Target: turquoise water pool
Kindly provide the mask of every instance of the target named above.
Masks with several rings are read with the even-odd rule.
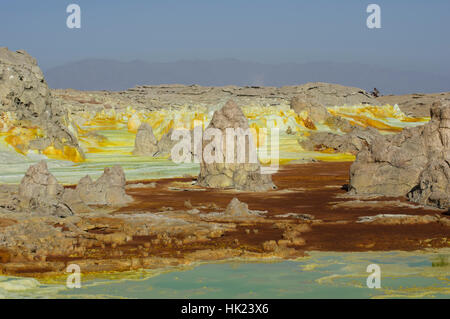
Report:
[[[45,284],[30,278],[0,277],[0,296],[4,298],[221,298],[450,298],[450,272],[449,259],[449,249],[430,252],[334,253],[311,252],[309,257],[288,261],[273,260],[266,262],[257,262],[233,260],[221,263],[199,264],[181,268],[174,268],[156,271],[146,270],[126,273],[105,278],[82,280],[81,288],[68,289],[63,282],[56,284]],[[381,289],[368,288],[366,282],[368,275],[366,271],[367,265],[376,263],[381,268]]]

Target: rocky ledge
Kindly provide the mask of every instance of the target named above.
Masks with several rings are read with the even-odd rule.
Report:
[[[431,109],[431,121],[425,125],[412,128],[406,128],[400,134],[385,136],[376,136],[370,144],[365,145],[358,155],[350,170],[350,192],[358,194],[381,194],[387,196],[407,196],[412,201],[445,209],[450,207],[450,102],[435,102]]]

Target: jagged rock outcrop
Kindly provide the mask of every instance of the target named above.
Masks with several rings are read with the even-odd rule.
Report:
[[[89,175],[82,178],[77,185],[74,191],[67,198],[68,201],[70,196],[70,202],[76,202],[80,200],[87,205],[119,206],[126,204],[132,201],[132,198],[125,193],[126,179],[122,167],[116,165],[112,167],[106,167],[103,174],[94,182]]]
[[[133,155],[146,156],[154,156],[158,151],[158,142],[154,134],[151,126],[147,122],[140,125],[136,135],[135,142],[135,147],[133,151]]]
[[[205,160],[205,154],[213,141],[204,139],[202,147],[203,151],[203,155],[200,165],[200,172],[197,183],[201,186],[215,188],[234,188],[239,190],[252,191],[266,191],[275,187],[269,174],[261,174],[260,169],[260,163],[258,159],[252,162],[250,155],[251,150],[256,153],[256,147],[249,141],[254,137],[245,138],[245,149],[239,151],[245,151],[245,158],[243,162],[239,164],[238,157],[238,149],[237,145],[234,146],[233,159],[229,164],[226,160],[227,146],[227,134],[226,129],[229,128],[246,130],[249,129],[248,121],[242,111],[234,101],[230,100],[220,109],[215,112],[211,121],[206,130],[211,129],[218,129],[221,133],[222,139],[221,143],[222,147],[221,152],[214,147],[214,153],[219,159],[209,164]]]
[[[24,153],[30,149],[42,151],[51,146],[69,159],[82,160],[84,156],[77,139],[66,127],[68,120],[66,112],[61,106],[54,103],[49,89],[45,81],[43,74],[34,58],[22,50],[15,52],[10,51],[3,46],[0,51],[0,131],[6,132],[15,127],[21,127],[28,128],[37,127],[43,131],[43,136],[36,136],[31,140],[18,138],[19,142],[13,146]]]
[[[420,173],[418,185],[408,193],[408,198],[412,201],[426,205],[430,205],[442,208],[450,208],[450,102],[446,102],[446,106],[442,107],[435,105],[431,108],[432,124],[435,130],[439,131],[439,135],[435,135],[436,140],[434,146],[439,150],[441,142],[443,148],[442,155],[438,152],[433,152],[429,160],[425,169]]]
[[[64,187],[60,185],[54,176],[49,172],[45,161],[41,161],[34,165],[30,166],[22,180],[19,187],[19,198],[21,208],[51,215],[56,215],[62,217],[68,216],[74,214],[68,205],[64,203],[62,199],[64,191]]]
[[[10,51],[4,47],[0,49],[0,79],[1,83],[0,88],[0,94],[2,106],[2,111],[10,111],[14,112],[18,120],[32,121],[37,122],[41,121],[38,116],[43,114],[50,109],[51,101],[51,97],[50,92],[45,82],[43,74],[37,64],[36,60],[29,55],[24,51],[20,50],[16,52]]]
[[[381,134],[375,129],[370,127],[366,128],[355,127],[348,133],[341,135],[329,132],[312,132],[308,138],[303,140],[299,140],[299,144],[306,150],[311,151],[318,151],[331,150],[337,153],[346,153],[357,154],[365,146],[370,145],[375,138]]]
[[[450,159],[442,160],[431,161],[420,175],[418,185],[408,193],[408,197],[411,201],[426,205],[435,206],[441,208],[450,208]]]
[[[412,128],[406,128],[399,134],[388,136],[377,136],[370,145],[364,147],[358,154],[356,160],[352,165],[350,171],[350,191],[359,194],[379,194],[389,196],[404,196],[408,194],[409,199],[413,201],[442,208],[448,208],[450,196],[449,186],[450,176],[450,103],[435,102],[431,109],[431,121],[425,125]]]

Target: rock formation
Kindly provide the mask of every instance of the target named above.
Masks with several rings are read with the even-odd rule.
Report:
[[[63,217],[74,214],[73,213],[69,206],[64,203],[62,199],[64,191],[64,187],[60,185],[54,176],[49,172],[45,161],[42,161],[37,164],[30,166],[22,180],[19,187],[19,198],[21,208],[39,212],[51,215],[56,215]]]
[[[416,187],[411,190],[408,194],[408,198],[412,201],[427,205],[436,206],[440,208],[450,208],[450,102],[447,102],[446,106],[442,107],[434,105],[431,110],[432,121],[429,130],[434,133],[433,145],[431,147],[434,149],[425,168],[421,173],[419,177],[419,182]],[[442,148],[441,152],[438,151]]]
[[[69,188],[64,188],[48,170],[45,160],[34,165],[30,166],[20,184],[18,191],[18,207],[12,207],[11,211],[20,210],[27,212],[36,212],[47,215],[54,215],[60,217],[64,217],[78,213],[90,212],[91,210],[88,205],[119,206],[131,202],[132,198],[125,193],[125,186],[126,182],[124,172],[120,166],[115,166],[111,168],[105,168],[102,176],[94,182],[89,176],[82,178],[75,189]]]
[[[231,164],[226,162],[226,157],[227,147],[226,143],[227,137],[226,129],[229,128],[246,130],[249,128],[248,121],[242,111],[233,100],[229,100],[221,109],[216,111],[207,129],[218,129],[222,134],[222,153],[218,152],[220,159],[211,163],[205,162],[205,155],[206,149],[211,141],[203,140],[203,154],[200,166],[200,173],[198,177],[198,184],[205,187],[218,188],[234,188],[239,190],[252,191],[265,191],[275,188],[270,175],[266,174],[261,174],[259,159],[252,163],[249,155],[251,150],[256,152],[256,147],[248,140],[253,138],[250,133],[249,139],[245,137],[245,151],[245,160],[240,164],[237,159],[238,147],[234,146],[234,159]]]
[[[156,138],[150,125],[146,123],[142,123],[137,132],[135,140],[135,147],[133,151],[133,155],[142,156],[150,156],[154,157],[169,156],[170,159],[172,149],[178,141],[171,139],[173,129],[171,129],[161,137],[159,141]],[[191,141],[193,137],[191,130]]]
[[[77,185],[73,195],[71,196],[73,201],[76,201],[77,197],[78,196],[82,202],[88,205],[97,205],[118,206],[123,205],[132,201],[132,198],[125,193],[126,179],[123,169],[119,166],[110,167],[106,167],[103,174],[94,182],[89,175],[82,178]]]
[[[448,208],[450,201],[450,103],[435,102],[431,109],[431,121],[425,125],[411,128],[406,128],[399,134],[388,136],[376,136],[370,145],[364,146],[357,156],[356,160],[352,165],[350,171],[350,191],[359,194],[377,194],[389,196],[404,196],[408,194],[409,199],[413,201],[442,208]]]
[[[135,142],[135,147],[133,151],[133,155],[148,156],[154,156],[158,151],[158,142],[154,135],[152,128],[148,123],[144,123],[140,125],[136,135]]]
[[[13,52],[3,47],[0,51],[0,131],[7,132],[13,127],[21,127],[28,128],[37,127],[43,131],[42,137],[39,133],[31,140],[18,138],[19,142],[13,145],[22,152],[32,149],[42,151],[53,146],[52,152],[62,153],[67,159],[76,160],[84,160],[84,155],[78,144],[77,138],[66,128],[68,123],[67,112],[53,101],[50,91],[46,83],[42,72],[38,66],[36,60],[22,50]]]
[[[237,198],[233,198],[228,205],[225,211],[225,214],[231,216],[238,217],[242,217],[249,216],[249,211],[248,206],[245,202],[240,202]]]

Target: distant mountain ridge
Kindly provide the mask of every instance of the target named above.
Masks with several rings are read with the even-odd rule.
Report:
[[[352,63],[321,62],[269,64],[242,61],[235,59],[209,60],[186,60],[164,63],[151,63],[138,60],[127,62],[103,59],[87,59],[51,68],[43,72],[50,88],[71,88],[81,90],[109,90],[114,91],[123,90],[140,85],[173,84],[196,84],[206,86],[222,86],[226,85],[249,86],[274,86],[297,85],[309,82],[326,82],[362,88],[369,91],[375,87],[379,89],[382,94],[428,93],[450,91],[450,77],[423,72],[397,70],[383,67]]]

